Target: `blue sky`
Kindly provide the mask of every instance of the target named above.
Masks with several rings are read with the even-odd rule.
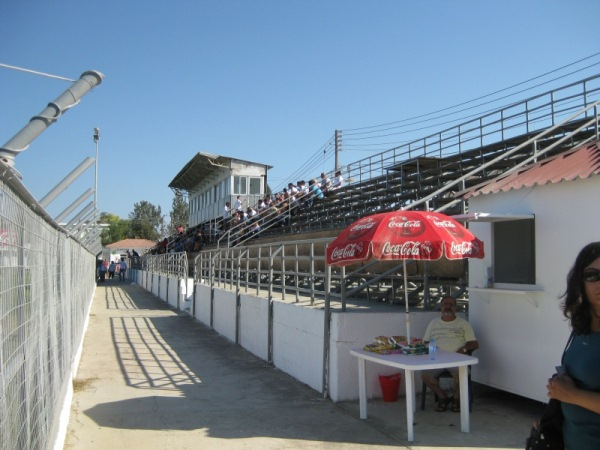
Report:
[[[338,129],[350,137],[353,129],[400,121],[457,105],[532,79],[564,66],[570,66],[529,84],[531,90],[517,96],[513,101],[600,73],[600,56],[583,59],[600,52],[600,2],[595,0],[399,1],[307,0],[303,1],[99,0],[73,1],[5,0],[0,3],[0,63],[76,79],[88,69],[103,72],[105,80],[16,157],[15,164],[31,194],[40,199],[87,156],[94,157],[93,127],[101,128],[99,167],[99,209],[127,218],[135,203],[144,200],[159,206],[167,217],[174,197],[168,184],[198,150],[273,165],[269,177],[272,188],[300,178],[295,171],[320,152]],[[71,82],[0,68],[0,146],[7,142],[35,115],[70,86]],[[365,142],[345,140],[341,160],[344,165],[405,141],[415,133]],[[94,183],[93,168],[47,208],[54,217]],[[333,168],[333,160],[324,160],[301,177],[308,178]]]

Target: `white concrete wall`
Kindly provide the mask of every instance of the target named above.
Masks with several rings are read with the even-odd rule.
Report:
[[[180,284],[178,278],[172,277],[164,276],[165,284],[165,297],[170,305],[175,308],[183,309],[183,303],[178,304],[178,300],[182,300],[179,296],[179,292]]]
[[[268,299],[245,294],[242,294],[240,301],[240,345],[258,357],[266,361],[268,360],[268,315],[269,303]]]
[[[160,299],[159,290],[159,282],[160,278],[159,274],[151,274],[150,279],[150,289],[151,293],[159,297]]]
[[[213,305],[213,329],[233,342],[236,342],[236,295],[234,291],[215,289]]]
[[[156,294],[159,298],[168,303],[168,288],[167,284],[168,280],[168,277],[164,275],[158,275],[158,290]],[[174,306],[177,306],[172,304],[171,306],[176,307]]]
[[[193,299],[194,289],[194,283],[193,279],[189,278],[185,280],[176,280],[179,286],[180,305],[180,309],[191,314],[192,303]]]
[[[324,309],[274,299],[273,308],[273,365],[317,391],[322,392]],[[372,342],[378,335],[406,335],[406,314],[399,308],[386,312],[332,311],[330,338],[329,396],[335,401],[353,400],[358,398],[358,371],[356,359],[350,356],[349,350],[354,347],[361,347]],[[264,360],[268,360],[268,343],[269,299],[247,294],[240,294],[240,307],[239,330],[236,330],[236,292],[215,287],[213,307],[213,329],[234,343],[239,332],[239,345]],[[194,318],[210,327],[211,307],[210,297],[211,293],[210,286],[196,283]],[[382,396],[378,378],[379,374],[388,375],[400,371],[367,362],[367,393],[370,398],[378,398]],[[440,312],[414,313],[410,315],[411,337],[422,337],[428,322]],[[420,385],[420,379],[417,375],[416,380],[418,390]]]
[[[481,363],[473,368],[472,376],[475,381],[540,401],[547,401],[545,385],[557,365],[570,332],[569,326],[560,309],[560,297],[566,288],[566,276],[578,253],[586,243],[600,240],[600,232],[596,225],[600,220],[600,208],[596,207],[600,183],[600,177],[572,181],[475,197],[469,199],[470,211],[509,214],[535,213],[536,287],[540,291],[515,293],[504,289],[471,289],[469,316],[481,343],[477,355]],[[471,222],[469,227],[476,236],[484,241],[486,256],[484,260],[469,260],[470,287],[484,287],[484,268],[491,266],[493,250],[490,224]]]
[[[202,323],[210,327],[211,323],[211,317],[210,300],[211,290],[210,286],[203,284],[195,284],[195,291],[194,298],[193,300],[195,304],[194,313],[194,317]]]
[[[277,300],[274,304],[273,333],[273,362],[276,367],[289,374],[318,391],[322,391],[323,340],[324,330],[324,310],[299,306],[293,303],[285,303]]]

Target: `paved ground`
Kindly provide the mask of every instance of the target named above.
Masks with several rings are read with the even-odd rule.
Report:
[[[335,403],[322,398],[320,394],[232,343],[188,316],[173,310],[138,286],[111,279],[97,288],[77,378],[65,449],[368,449],[399,448],[424,449],[482,448],[489,449],[522,449],[531,423],[543,410],[540,403],[476,385],[470,433],[461,433],[459,413],[436,413],[429,398],[426,411],[417,411],[415,418],[415,441],[409,446],[406,440],[405,407],[402,397],[398,402],[388,403],[378,400],[369,402],[369,419],[359,420],[358,402]]]

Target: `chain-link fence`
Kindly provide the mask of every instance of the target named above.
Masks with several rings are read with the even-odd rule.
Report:
[[[86,317],[93,295],[95,284],[95,257],[79,243],[71,238],[50,218],[22,185],[12,170],[0,163],[0,449],[43,449],[51,447],[57,433],[59,418],[71,380],[71,368],[82,338]]]

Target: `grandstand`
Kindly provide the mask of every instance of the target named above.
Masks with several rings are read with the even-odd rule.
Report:
[[[343,168],[346,185],[322,200],[314,200],[312,207],[300,207],[286,202],[276,218],[270,210],[259,213],[260,233],[248,233],[247,222],[231,227],[223,226],[222,219],[197,223],[197,227],[217,228],[219,232],[212,235],[202,253],[190,255],[197,281],[210,272],[210,262],[218,258],[222,269],[215,275],[230,282],[235,279],[254,287],[260,285],[260,279],[268,277],[283,291],[305,285],[306,292],[325,294],[325,272],[324,251],[326,243],[352,222],[367,215],[401,209],[426,209],[444,212],[449,215],[462,215],[468,212],[468,203],[460,194],[466,190],[519,169],[525,164],[559,154],[598,137],[598,100],[600,96],[600,74],[524,100],[422,138],[349,164]],[[393,264],[375,262],[349,268],[348,273],[342,269],[335,269],[331,280],[333,297],[391,303],[403,303],[397,272]],[[409,272],[411,305],[415,307],[431,308],[442,293],[465,299],[467,264],[462,260],[413,263]],[[275,274],[260,273],[270,257],[260,251],[261,247],[287,243],[293,248],[297,268],[291,276],[283,274],[282,263],[275,263]],[[247,262],[241,272],[236,268],[242,259]],[[200,174],[211,168],[198,168]],[[190,196],[192,187],[187,185]]]

